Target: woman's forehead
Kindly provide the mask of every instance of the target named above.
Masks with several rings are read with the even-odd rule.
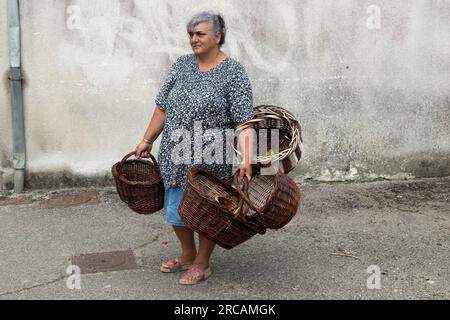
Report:
[[[196,25],[195,25],[191,31],[194,32],[200,31],[204,31],[206,32],[211,30],[211,25],[207,22],[202,22]]]

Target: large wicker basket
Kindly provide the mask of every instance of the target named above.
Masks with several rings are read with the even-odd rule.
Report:
[[[257,137],[258,155],[256,157],[256,166],[253,166],[255,174],[259,174],[262,167],[268,167],[278,161],[280,165],[279,168],[280,172],[288,173],[295,167],[300,160],[301,156],[301,145],[302,141],[301,132],[301,127],[298,121],[291,112],[282,107],[269,105],[261,105],[254,108],[254,118],[241,124],[236,127],[236,134],[235,138],[234,149],[239,156],[241,153],[237,148],[237,136],[243,129],[252,128],[256,131]],[[275,142],[271,141],[271,129],[278,129],[279,145],[275,146]],[[267,135],[264,142],[260,140],[260,130],[265,128]],[[265,150],[266,154],[259,154],[260,149]]]
[[[291,178],[282,172],[279,172],[274,175],[258,175],[252,178],[248,186],[242,192],[238,187],[236,190],[248,205],[244,205],[242,211],[246,214],[247,218],[266,228],[275,229],[281,228],[291,221],[296,214],[299,208],[301,197],[299,188]]]
[[[210,172],[201,168],[194,168],[188,171],[188,181],[179,207],[179,211],[184,221],[194,230],[204,235],[225,249],[230,249],[248,240],[257,233],[261,234],[265,234],[265,229],[257,224],[247,219],[241,210],[243,200],[239,196],[235,189],[230,185],[232,181],[226,182],[220,179]]]
[[[130,209],[140,214],[150,214],[162,209],[164,200],[164,187],[162,178],[155,157],[150,154],[151,161],[136,159],[126,160],[136,152],[129,152],[122,160],[113,165],[112,172],[120,199],[126,203]]]

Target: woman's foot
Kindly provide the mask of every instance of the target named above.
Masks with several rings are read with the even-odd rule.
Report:
[[[193,265],[188,271],[184,273],[182,277],[180,278],[179,283],[183,285],[192,285],[197,284],[206,280],[212,273],[212,271],[210,267],[203,268],[197,265]]]
[[[192,260],[185,260],[181,257],[179,257],[170,260],[164,263],[160,266],[160,270],[165,273],[173,273],[181,271],[188,270],[192,265],[193,258]]]

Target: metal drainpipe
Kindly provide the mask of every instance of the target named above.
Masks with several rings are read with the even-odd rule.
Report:
[[[13,163],[15,171],[14,176],[14,190],[17,194],[23,192],[24,186],[26,157],[24,119],[22,88],[21,59],[20,33],[19,4],[18,0],[8,0],[7,5],[7,9],[9,36],[10,70],[11,99],[13,138]]]

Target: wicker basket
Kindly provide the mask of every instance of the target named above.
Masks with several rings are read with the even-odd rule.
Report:
[[[242,208],[242,212],[246,214],[247,218],[266,228],[275,229],[281,228],[291,221],[297,212],[300,204],[301,197],[299,188],[293,180],[284,173],[279,172],[274,175],[258,175],[252,178],[248,186],[242,191],[237,187],[236,190],[247,205]]]
[[[126,160],[135,153],[134,151],[127,154],[122,160],[113,165],[112,172],[120,199],[126,203],[132,210],[140,214],[150,214],[162,209],[164,200],[164,187],[162,178],[156,160],[152,154],[150,154],[151,161],[134,159],[132,160]]]
[[[270,166],[273,162],[280,161],[280,171],[286,173],[290,172],[297,164],[300,160],[301,156],[301,145],[302,141],[301,132],[301,128],[299,123],[292,113],[281,107],[269,105],[261,105],[254,108],[254,118],[236,127],[236,133],[234,147],[235,152],[241,156],[241,152],[237,148],[237,137],[240,132],[248,128],[252,128],[256,131],[257,137],[258,153],[260,148],[260,143],[266,143],[266,147],[262,150],[267,150],[267,154],[258,154],[255,160],[258,163],[253,167],[255,174],[259,174],[261,168]],[[271,129],[279,129],[279,149],[277,153],[272,153],[273,147],[271,141]],[[260,141],[260,129],[267,129],[267,141]]]
[[[210,172],[201,168],[194,168],[188,171],[188,181],[179,207],[179,211],[184,221],[194,230],[204,235],[225,249],[230,249],[248,240],[257,233],[261,234],[265,234],[265,229],[257,224],[248,220],[240,209],[242,207],[243,201],[231,184],[220,179]]]

